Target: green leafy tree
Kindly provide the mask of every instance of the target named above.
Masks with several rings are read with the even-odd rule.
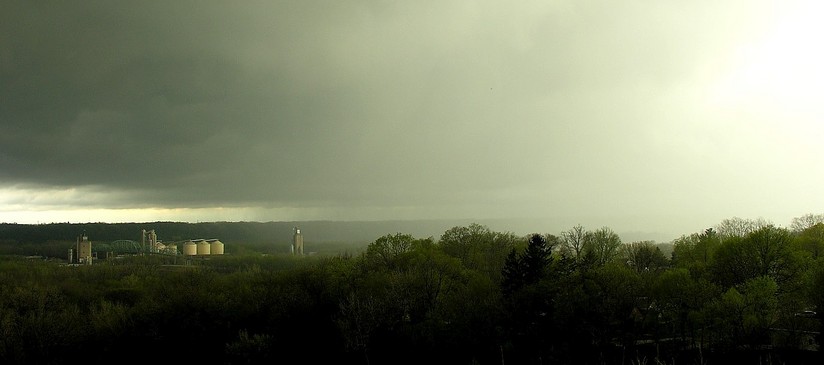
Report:
[[[611,229],[607,227],[603,227],[601,228],[586,234],[584,240],[584,250],[586,255],[591,255],[596,265],[603,265],[611,261],[617,257],[619,249],[622,243],[620,237]]]
[[[660,249],[651,241],[640,241],[620,246],[619,255],[624,263],[629,267],[639,273],[646,272],[656,272],[664,268],[668,265],[668,261]]]
[[[593,280],[597,287],[597,291],[591,293],[591,297],[597,304],[595,311],[603,321],[603,326],[596,331],[596,340],[602,344],[607,343],[614,338],[621,338],[627,346],[634,344],[637,337],[641,334],[642,326],[634,321],[632,315],[634,310],[649,304],[648,300],[643,299],[648,297],[649,293],[639,273],[618,262],[611,262],[596,268]]]
[[[443,233],[439,241],[439,244],[444,252],[459,259],[466,265],[472,267],[475,263],[476,259],[481,247],[487,246],[491,240],[493,233],[488,227],[475,223],[473,223],[468,226],[457,226],[449,229]]]
[[[710,327],[714,336],[716,344],[731,348],[742,344],[744,333],[743,325],[744,307],[744,297],[737,288],[731,287],[722,294],[721,297],[713,302],[705,308],[706,316],[711,319],[711,323]]]
[[[816,341],[820,347],[824,342],[824,265],[820,265],[816,269],[812,271],[812,277],[810,289],[807,293],[811,307],[815,313],[815,319],[817,319],[818,325],[816,329],[818,333],[816,336]]]
[[[686,268],[674,268],[663,272],[656,279],[653,285],[652,297],[656,307],[647,315],[656,333],[669,336],[677,336],[683,339],[691,338],[696,345],[703,347],[703,331],[697,331],[709,325],[702,320],[701,315],[702,308],[711,302],[721,294],[721,288],[703,278],[694,279]]]
[[[418,319],[430,319],[442,317],[445,310],[443,306],[444,298],[451,295],[463,285],[463,267],[459,260],[445,254],[429,240],[421,240],[414,245],[415,249],[410,254],[409,267],[406,273],[408,277],[409,298],[413,298],[411,312],[412,320]]]
[[[797,234],[796,241],[801,249],[809,253],[813,260],[817,260],[823,256],[824,256],[824,223],[816,223],[802,230]]]
[[[367,260],[373,267],[380,266],[391,269],[395,268],[398,264],[398,260],[400,256],[410,251],[415,240],[413,236],[409,234],[396,233],[382,236],[377,239],[368,246],[365,255]]]
[[[694,277],[709,277],[708,271],[717,250],[721,243],[720,238],[714,229],[708,228],[700,234],[696,233],[686,236],[682,236],[674,241],[674,247],[672,255],[672,263],[674,266],[688,269]]]
[[[744,295],[744,309],[743,326],[745,335],[748,337],[748,341],[753,344],[770,344],[769,331],[770,327],[776,322],[777,318],[779,301],[778,300],[778,285],[772,277],[766,276],[762,276],[756,278],[750,279],[741,286],[741,290]]]
[[[743,238],[737,237],[732,237],[723,241],[716,253],[712,268],[713,276],[716,282],[727,287],[741,284],[751,279],[761,276],[768,276],[774,279],[783,290],[796,290],[793,286],[805,271],[805,262],[793,248],[791,235],[787,229],[771,226],[767,226],[752,232]]]
[[[507,255],[512,248],[523,248],[524,240],[510,232],[496,232],[483,225],[474,223],[468,226],[457,226],[445,231],[438,242],[441,249],[448,255],[459,259],[466,268],[477,271],[484,274],[494,282],[498,283],[502,280],[501,273]]]
[[[777,295],[778,286],[772,278],[764,276],[749,279],[737,287],[729,288],[718,301],[707,307],[714,322],[714,331],[718,334],[721,341],[732,347],[745,345],[749,347],[770,344],[769,328],[776,321],[778,304]]]

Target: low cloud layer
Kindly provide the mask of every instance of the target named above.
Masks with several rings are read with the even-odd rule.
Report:
[[[743,2],[733,5],[707,1],[680,3],[541,1],[506,4],[491,1],[430,3],[361,1],[227,2],[219,1],[131,2],[85,1],[51,3],[13,2],[0,6],[0,193],[6,212],[72,209],[248,209],[334,219],[421,218],[608,217],[665,230],[711,224],[730,216],[763,216],[783,224],[792,217],[821,210],[824,200],[817,192],[824,183],[821,111],[823,78],[818,66],[823,57],[810,40],[823,29],[808,16],[812,2]],[[214,220],[235,220],[233,213]]]

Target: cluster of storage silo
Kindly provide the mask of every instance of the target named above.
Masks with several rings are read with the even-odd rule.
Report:
[[[224,255],[224,245],[219,239],[194,239],[186,241],[183,245],[182,254],[185,256]]]

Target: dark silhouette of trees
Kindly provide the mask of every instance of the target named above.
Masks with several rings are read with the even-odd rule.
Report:
[[[296,354],[307,363],[372,364],[460,363],[500,364],[573,363],[577,364],[676,363],[720,363],[731,356],[758,354],[766,347],[772,357],[791,351],[801,354],[821,328],[824,300],[824,265],[817,252],[820,224],[813,224],[797,232],[768,225],[740,235],[722,236],[711,229],[677,238],[670,262],[652,241],[624,244],[606,227],[589,233],[579,256],[573,254],[565,235],[532,234],[522,237],[476,225],[450,228],[439,241],[398,232],[378,237],[357,254],[293,256],[249,251],[242,255],[224,255],[178,264],[151,255],[99,260],[89,266],[67,266],[61,258],[28,258],[18,255],[0,255],[0,364],[67,364],[67,354],[84,354],[84,363],[96,364],[127,356],[130,362],[168,361],[240,364],[286,361],[285,353]]]
[[[506,258],[504,267],[502,269],[502,275],[503,279],[501,285],[504,295],[509,296],[514,292],[521,288],[524,284],[525,279],[524,278],[523,265],[521,262],[521,258],[518,254],[515,248],[512,248]]]

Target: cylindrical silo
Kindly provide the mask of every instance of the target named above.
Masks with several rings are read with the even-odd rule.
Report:
[[[204,240],[200,240],[197,244],[197,255],[209,255],[210,253],[210,244],[208,241]]]
[[[183,246],[183,255],[193,256],[197,254],[197,246],[195,242],[190,240],[186,242],[185,242]]]
[[[224,245],[220,240],[216,239],[211,239],[213,240],[209,240],[210,246],[210,254],[213,255],[220,255],[224,254]]]

